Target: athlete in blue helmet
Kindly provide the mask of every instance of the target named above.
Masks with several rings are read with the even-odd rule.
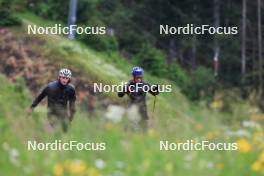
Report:
[[[142,78],[144,74],[144,70],[140,67],[136,66],[138,67],[133,67],[132,72],[131,73],[134,78],[137,77],[141,77]]]
[[[132,74],[133,78],[133,80],[131,80],[123,87],[123,91],[122,92],[118,92],[118,96],[121,97],[123,97],[126,93],[129,97],[129,107],[132,105],[136,105],[139,107],[139,111],[141,115],[141,121],[140,123],[144,129],[146,129],[148,124],[148,119],[149,119],[147,111],[146,98],[146,93],[148,92],[154,96],[159,95],[158,86],[152,86],[148,83],[144,81],[143,80],[144,71],[143,68],[136,66],[138,67],[133,67],[131,74]]]

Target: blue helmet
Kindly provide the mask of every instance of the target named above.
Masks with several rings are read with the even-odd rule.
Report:
[[[143,68],[136,66],[135,68],[134,66],[131,73],[133,77],[134,77],[138,76],[143,77],[144,73],[144,72]]]

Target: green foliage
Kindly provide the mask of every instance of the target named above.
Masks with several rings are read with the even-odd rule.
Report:
[[[165,55],[162,51],[155,48],[150,45],[151,44],[145,43],[138,54],[136,54],[134,58],[138,65],[142,66],[145,69],[149,71],[149,73],[150,73],[156,76],[164,76],[165,70]]]
[[[183,92],[190,98],[194,100],[201,99],[199,98],[211,97],[213,94],[214,88],[215,88],[217,83],[212,70],[205,67],[200,66],[192,73],[191,82],[191,84],[184,89]]]
[[[66,23],[67,22],[68,14],[69,1],[59,0],[48,0],[44,1],[40,0],[28,0],[28,4],[30,4],[29,8],[32,11],[36,14],[44,18],[50,19],[53,20],[62,21]]]
[[[184,89],[190,85],[191,83],[190,77],[188,76],[186,72],[180,65],[175,62],[170,64],[169,63],[167,70],[167,78],[168,78],[174,81],[180,88]]]
[[[86,35],[84,34],[79,37],[81,41],[85,43],[87,45],[94,49],[98,50],[99,51],[103,51],[110,52],[117,51],[118,47],[118,43],[115,37],[104,35]]]
[[[98,10],[98,4],[99,4],[101,0],[78,0],[77,9],[77,22],[80,24],[84,24],[88,22],[92,19],[96,17],[97,18],[99,18],[102,11]]]
[[[192,100],[196,100],[206,98],[210,99],[211,98],[216,87],[216,80],[213,74],[213,71],[204,67],[199,67],[189,76],[183,68],[176,63],[173,63],[168,66],[167,71],[167,77],[172,80],[180,87],[182,91],[186,96]]]
[[[0,0],[0,26],[9,26],[18,25],[20,24],[20,20],[13,15],[12,10],[12,1],[8,1]]]
[[[100,34],[102,35],[95,34],[87,35],[89,34],[84,34],[77,36],[78,39],[90,47],[98,51],[104,51],[108,53],[110,53],[118,50],[118,42],[115,36],[108,35],[107,30],[108,30],[106,27],[106,34]],[[104,27],[106,26],[99,18],[95,17],[90,17],[85,26],[82,27],[87,27],[87,26],[96,28]]]

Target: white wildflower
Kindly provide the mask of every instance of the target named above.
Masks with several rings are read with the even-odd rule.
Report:
[[[104,161],[101,159],[96,159],[95,161],[95,165],[98,169],[102,169],[105,168],[105,164],[106,165]]]
[[[115,123],[117,123],[121,121],[123,116],[125,112],[125,109],[123,107],[115,105],[109,105],[107,109],[107,111],[105,115],[105,118],[114,122]]]

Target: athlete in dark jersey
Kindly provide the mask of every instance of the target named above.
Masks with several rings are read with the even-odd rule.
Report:
[[[68,127],[69,122],[73,119],[75,111],[76,111],[75,107],[76,95],[75,89],[73,85],[69,84],[71,77],[71,71],[67,69],[61,69],[60,71],[58,80],[49,83],[36,98],[33,102],[31,106],[32,111],[47,95],[48,103],[48,118],[51,125],[54,126],[57,122],[61,123],[63,131],[66,132]],[[69,106],[69,114],[68,111],[68,104]]]

